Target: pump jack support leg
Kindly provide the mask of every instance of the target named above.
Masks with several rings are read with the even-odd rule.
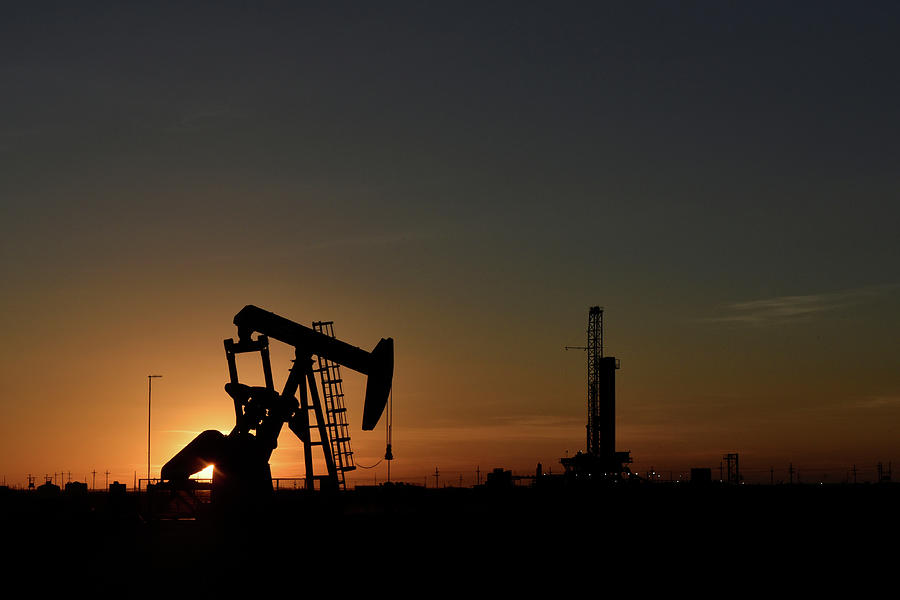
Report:
[[[230,379],[230,383],[235,384],[239,383],[235,358],[234,343],[232,339],[226,339],[224,343]],[[237,399],[234,399],[235,419],[235,431],[239,434],[247,433],[243,429],[243,413],[242,408]]]
[[[269,353],[268,345],[267,344],[262,348],[260,350],[260,355],[266,386],[270,391],[275,391]]]
[[[312,452],[310,433],[307,428],[307,437],[303,444],[306,478],[306,489],[310,490],[314,490],[314,478]],[[304,417],[308,416],[309,404],[308,394],[306,384],[299,385],[300,399],[300,405],[299,409]],[[295,369],[299,368],[295,365]]]
[[[303,381],[303,374],[300,365],[302,361],[299,356],[293,361],[294,363],[290,370],[281,395],[287,398],[295,394]]]

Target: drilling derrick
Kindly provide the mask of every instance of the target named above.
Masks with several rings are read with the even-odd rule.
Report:
[[[588,390],[588,409],[586,431],[586,451],[561,461],[568,473],[578,476],[607,477],[618,478],[631,472],[625,464],[630,464],[632,460],[629,452],[616,452],[615,447],[615,371],[620,367],[617,358],[604,356],[603,345],[603,310],[597,306],[589,308],[587,335],[587,345],[575,347],[567,346],[566,349],[581,349],[587,352]]]
[[[591,307],[589,311],[589,317],[587,333],[588,387],[588,411],[586,431],[587,435],[586,449],[591,455],[599,456],[601,452],[600,439],[600,383],[601,361],[603,357],[603,328],[602,324],[603,312],[599,307]]]

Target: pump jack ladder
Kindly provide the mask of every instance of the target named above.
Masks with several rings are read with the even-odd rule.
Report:
[[[355,470],[353,455],[350,445],[350,436],[342,387],[342,379],[340,365],[317,354],[317,368],[312,369],[319,374],[321,382],[325,409],[326,426],[331,445],[331,453],[335,463],[337,483],[342,490],[346,488],[345,472]],[[334,338],[334,329],[332,321],[317,321],[312,324],[315,331]]]

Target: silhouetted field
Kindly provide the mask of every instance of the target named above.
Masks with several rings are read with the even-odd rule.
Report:
[[[706,486],[658,484],[604,489],[484,489],[400,487],[365,488],[334,494],[281,491],[256,513],[221,515],[207,504],[195,520],[155,519],[145,494],[42,497],[33,492],[6,491],[2,499],[2,519],[8,542],[21,550],[18,556],[39,556],[48,561],[85,561],[151,569],[154,574],[177,572],[187,574],[231,564],[280,569],[302,568],[304,572],[369,574],[374,577],[381,569],[400,570],[410,577],[426,579],[429,573],[478,571],[518,581],[543,574],[596,577],[688,579],[759,578],[768,570],[790,570],[798,576],[836,577],[836,569],[863,568],[873,573],[891,561],[898,528],[896,516],[900,485]]]

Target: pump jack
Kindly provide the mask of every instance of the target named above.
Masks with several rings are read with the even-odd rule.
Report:
[[[172,486],[186,485],[190,476],[213,464],[212,502],[251,504],[273,491],[269,461],[284,423],[304,443],[307,489],[314,489],[316,479],[322,490],[337,489],[339,480],[332,442],[338,431],[326,419],[314,376],[313,355],[367,375],[366,392],[362,423],[362,430],[373,431],[385,409],[391,387],[393,372],[393,338],[381,339],[371,353],[252,305],[247,305],[234,318],[239,338],[224,340],[230,380],[224,387],[234,404],[236,425],[227,436],[216,430],[205,430],[162,467],[161,478]],[[269,337],[294,347],[295,358],[281,393],[275,390],[269,356]],[[235,355],[249,352],[259,352],[266,386],[252,387],[239,382]],[[314,476],[311,449],[315,445],[322,446],[327,474]],[[310,410],[315,414],[315,426],[310,423]],[[313,427],[317,430],[318,440],[312,440]],[[299,391],[300,401],[294,396]]]

